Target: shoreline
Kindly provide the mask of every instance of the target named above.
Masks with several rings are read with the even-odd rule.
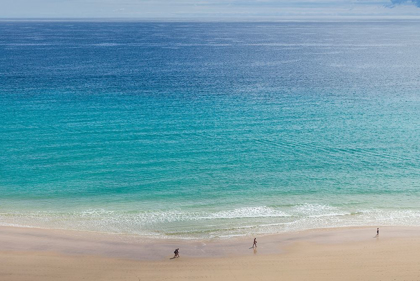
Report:
[[[47,252],[68,255],[97,256],[112,258],[118,258],[141,261],[154,261],[163,260],[171,256],[175,248],[181,248],[180,252],[183,257],[198,258],[218,258],[246,256],[250,253],[253,240],[253,236],[239,237],[224,239],[200,239],[194,240],[172,239],[154,239],[133,235],[114,234],[66,230],[26,228],[7,226],[0,226],[0,252],[9,251],[28,252]],[[319,229],[263,235],[257,237],[259,255],[285,254],[287,246],[297,243],[312,243],[320,245],[369,242],[376,234],[376,227],[350,227]],[[420,227],[404,227],[382,226],[378,240],[406,238],[420,238]]]
[[[224,241],[151,241],[127,239],[127,237],[110,237],[106,235],[93,235],[86,233],[0,227],[0,279],[9,281],[32,280],[147,280],[156,281],[173,279],[230,281],[237,280],[397,280],[420,280],[420,272],[418,268],[420,257],[420,233],[417,227],[380,227],[380,237],[373,239],[377,228],[348,228],[313,230],[296,233],[258,237],[258,248],[254,251],[251,247],[253,239],[239,239]],[[175,246],[180,248],[181,258],[171,259]]]

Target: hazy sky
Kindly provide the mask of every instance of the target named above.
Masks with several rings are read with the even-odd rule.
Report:
[[[232,19],[248,19],[252,18],[273,19],[301,18],[348,17],[420,17],[420,0],[0,0],[0,18],[133,18],[142,19],[165,18],[180,19],[184,18],[197,19],[215,19],[219,18]]]

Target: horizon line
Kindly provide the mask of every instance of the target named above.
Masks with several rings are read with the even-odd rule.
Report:
[[[0,17],[0,22],[63,22],[67,21],[78,22],[103,22],[107,21],[112,22],[233,22],[293,22],[343,22],[366,21],[390,21],[394,20],[399,21],[420,21],[420,16],[337,16],[319,17],[315,16],[307,17],[295,17],[292,16],[288,17],[283,17],[279,18],[273,17],[254,17],[240,18],[218,17],[208,17],[198,18],[194,17],[176,18],[171,17],[151,18],[112,17],[36,17],[22,18],[18,17],[4,18]]]

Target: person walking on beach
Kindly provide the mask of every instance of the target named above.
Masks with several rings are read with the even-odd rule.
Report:
[[[174,253],[174,257],[172,258],[179,258],[179,248],[178,248],[176,249],[175,249]]]
[[[377,235],[375,236],[379,236],[379,228],[377,228]]]
[[[257,241],[255,237],[254,239],[252,248],[256,248],[257,246]]]

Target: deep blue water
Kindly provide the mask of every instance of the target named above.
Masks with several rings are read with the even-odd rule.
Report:
[[[0,22],[0,224],[138,234],[159,237],[203,238],[290,231],[312,228],[361,225],[420,225],[420,32],[420,22],[395,21],[389,22],[305,23],[230,23]]]

